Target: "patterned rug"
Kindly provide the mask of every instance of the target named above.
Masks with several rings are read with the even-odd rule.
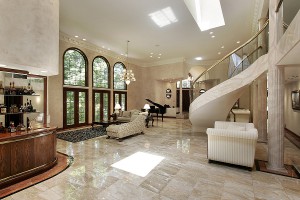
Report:
[[[63,132],[57,134],[57,138],[71,142],[75,143],[78,142],[101,136],[106,135],[106,131],[105,128],[101,127],[95,127],[93,128],[88,128],[77,130],[75,130]]]

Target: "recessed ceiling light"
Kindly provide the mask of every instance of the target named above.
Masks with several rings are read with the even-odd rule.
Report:
[[[108,50],[111,50],[109,47]]]
[[[86,39],[84,38],[81,40],[86,41]]]
[[[47,73],[49,71],[44,70],[39,71],[42,73]]]
[[[212,34],[211,38],[215,38],[214,34],[213,36]]]
[[[152,55],[154,53],[151,52],[150,54]]]
[[[212,32],[209,33],[210,35],[214,33]]]
[[[168,7],[163,9],[149,14],[149,15],[154,22],[160,27],[163,27],[172,23],[174,23],[178,21],[174,14],[174,13],[170,7]]]
[[[105,48],[105,46],[102,46],[102,48]]]
[[[160,52],[159,56],[163,55],[161,54]]]
[[[223,49],[224,47],[225,46],[220,47]]]
[[[4,64],[0,64],[0,67],[5,67],[7,65]]]
[[[237,41],[238,45],[240,42],[241,41]]]
[[[75,35],[75,38],[78,38],[80,36]]]
[[[202,60],[202,57],[196,57],[195,60]]]
[[[219,56],[221,53],[222,52],[218,52]]]
[[[160,58],[159,56],[158,58]]]
[[[122,56],[125,54],[121,53]]]
[[[152,58],[154,56],[151,55],[150,57]]]

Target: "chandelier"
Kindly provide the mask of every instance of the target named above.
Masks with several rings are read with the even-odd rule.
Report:
[[[131,83],[129,82],[136,81],[135,77],[134,76],[134,72],[133,74],[132,70],[128,69],[129,68],[128,55],[128,45],[130,41],[128,39],[127,42],[127,50],[126,55],[127,59],[126,57],[127,63],[127,70],[126,67],[123,71],[123,75],[122,78],[128,86]]]

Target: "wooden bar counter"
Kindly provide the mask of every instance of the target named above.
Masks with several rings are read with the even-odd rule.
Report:
[[[26,131],[21,131],[13,133],[0,133],[0,188],[2,188],[20,181],[30,177],[34,175],[47,170],[53,167],[57,163],[56,148],[56,128],[39,128],[34,130]]]

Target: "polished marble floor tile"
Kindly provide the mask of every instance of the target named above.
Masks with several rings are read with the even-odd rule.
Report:
[[[256,171],[250,171],[240,168],[213,163],[208,163],[206,158],[207,148],[207,137],[205,133],[193,132],[189,120],[185,119],[174,119],[166,118],[163,122],[155,120],[154,127],[150,127],[145,130],[145,134],[132,137],[121,142],[103,137],[96,138],[77,143],[71,143],[59,139],[57,143],[58,151],[74,156],[74,163],[66,170],[57,176],[10,196],[4,199],[11,200],[33,200],[40,199],[62,200],[66,199],[85,200],[101,199],[118,200],[146,199],[161,200],[228,199],[249,199],[253,200],[268,199],[285,199],[289,200],[300,199],[300,180],[282,176]],[[116,162],[137,152],[143,152],[166,157],[144,178],[110,166]],[[300,150],[287,140],[285,140],[285,163],[300,166]],[[256,150],[256,159],[267,160],[267,144],[258,142]]]

